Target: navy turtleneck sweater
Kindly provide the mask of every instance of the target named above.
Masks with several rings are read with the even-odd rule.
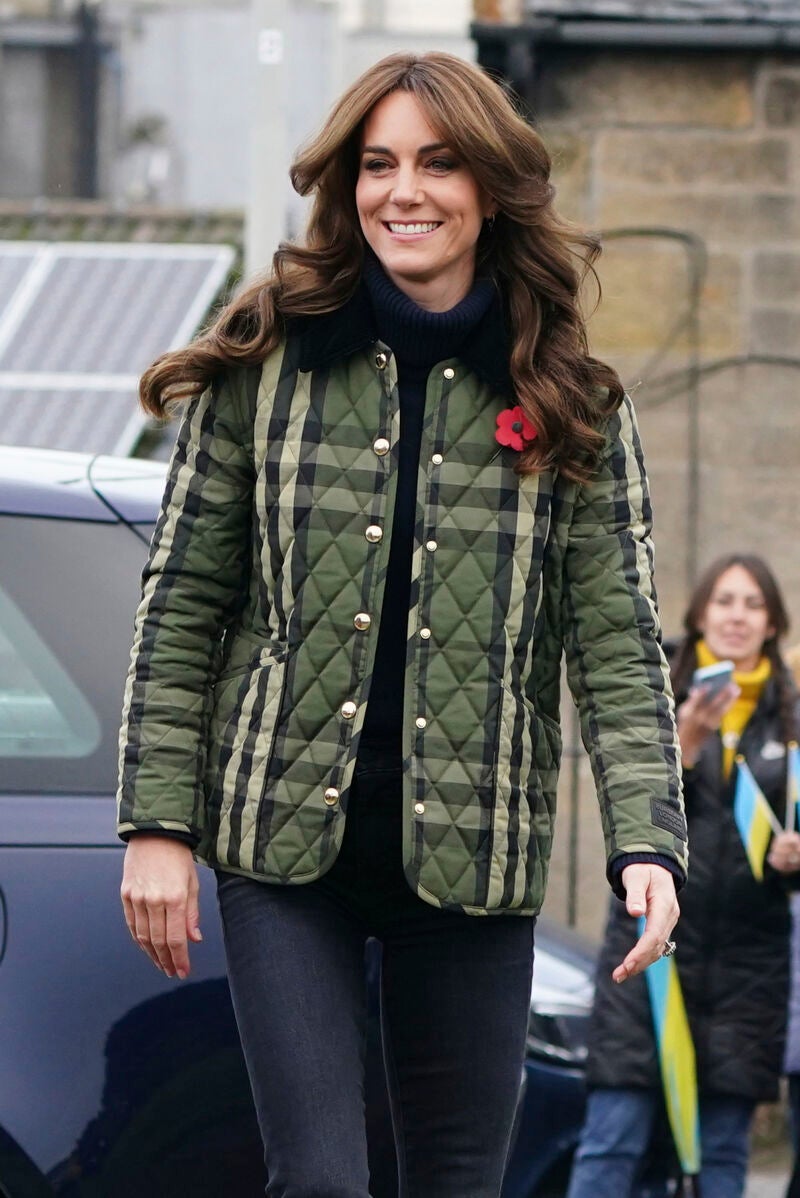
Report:
[[[377,744],[400,757],[403,714],[403,676],[405,671],[413,534],[416,510],[417,480],[428,376],[436,364],[455,356],[489,309],[495,292],[490,280],[477,280],[470,292],[458,305],[446,312],[431,312],[420,307],[394,285],[374,259],[365,265],[364,278],[374,311],[378,337],[394,351],[398,375],[400,430],[397,494],[391,536],[390,554],[372,683],[361,744]]]

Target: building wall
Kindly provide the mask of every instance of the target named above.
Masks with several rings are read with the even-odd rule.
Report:
[[[119,198],[152,200],[191,207],[243,207],[247,202],[251,168],[251,128],[255,119],[286,121],[288,143],[295,145],[307,136],[326,109],[338,88],[340,65],[336,51],[337,15],[334,6],[299,1],[292,5],[284,35],[288,86],[280,112],[257,112],[262,99],[254,84],[258,65],[256,33],[249,6],[165,5],[129,14],[119,23],[122,109],[121,147],[114,189]],[[290,190],[287,179],[285,186],[288,203]]]
[[[0,176],[4,195],[12,199],[30,194],[29,188],[33,185],[35,194],[43,189],[45,180],[47,107],[46,64],[44,56],[35,50],[16,49],[3,51],[0,61],[0,100],[11,94],[18,98],[15,104],[0,103]]]
[[[21,198],[40,195],[73,195],[76,176],[78,84],[75,56],[71,49],[63,46],[31,45],[3,45],[0,37],[0,194],[7,198]]]
[[[786,551],[794,542],[796,510],[786,502],[793,467],[791,439],[800,429],[800,411],[795,403],[800,373],[774,361],[723,369],[723,363],[753,355],[800,357],[800,59],[745,55],[657,55],[631,51],[623,54],[545,56],[534,100],[536,120],[553,152],[558,201],[564,213],[604,233],[606,246],[600,269],[605,298],[591,325],[593,347],[617,366],[625,382],[636,390],[657,507],[659,579],[666,629],[676,632],[686,596],[686,540],[692,529],[687,500],[689,378],[695,339],[699,378],[700,482],[696,556],[700,566],[719,552],[741,545],[759,546],[779,569],[796,623],[800,627],[800,552]],[[661,380],[671,370],[685,373],[668,395]],[[696,304],[691,295],[691,269],[704,275]]]
[[[427,0],[342,0],[342,12],[345,29],[358,30],[377,27],[390,32],[408,34],[442,33],[446,34],[465,33],[472,16],[472,6],[470,0],[436,0],[435,4]]]

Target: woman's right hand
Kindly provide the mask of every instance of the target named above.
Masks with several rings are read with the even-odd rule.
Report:
[[[186,977],[190,971],[188,941],[200,942],[198,895],[199,889],[197,870],[189,846],[173,838],[152,834],[141,833],[131,838],[126,848],[121,895],[127,926],[133,938],[157,966],[169,976]]]
[[[683,765],[688,768],[694,766],[704,743],[709,736],[718,730],[723,717],[735,701],[740,692],[737,685],[731,682],[716,695],[709,697],[707,689],[700,687],[692,690],[687,698],[678,708],[676,714],[678,733],[681,746]]]
[[[773,837],[767,859],[768,863],[778,872],[784,874],[790,874],[800,872],[800,833],[793,831],[785,831]]]

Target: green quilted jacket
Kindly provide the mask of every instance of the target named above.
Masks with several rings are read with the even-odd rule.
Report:
[[[179,433],[143,583],[121,730],[120,832],[165,830],[184,834],[201,862],[274,882],[309,883],[332,866],[343,838],[347,804],[369,693],[390,546],[399,438],[397,377],[391,347],[371,339],[347,306],[290,335],[260,368],[233,369],[189,406]],[[542,904],[552,842],[560,752],[559,695],[562,652],[597,784],[610,872],[621,853],[657,852],[686,867],[686,839],[669,674],[661,651],[653,585],[649,498],[633,410],[627,399],[607,423],[605,449],[595,478],[583,487],[552,473],[520,478],[513,470],[516,454],[495,441],[496,413],[514,403],[511,393],[471,365],[481,347],[473,345],[460,360],[443,361],[429,375],[420,464],[405,679],[403,743],[404,863],[409,885],[429,904],[473,913],[536,913]]]

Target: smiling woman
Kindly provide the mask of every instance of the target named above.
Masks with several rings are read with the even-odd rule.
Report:
[[[498,206],[478,183],[470,169],[436,135],[419,100],[412,93],[393,92],[376,105],[365,122],[360,170],[356,190],[356,203],[363,235],[392,281],[423,309],[441,313],[456,306],[468,293],[474,280],[477,246],[484,220],[493,219]]]
[[[711,653],[719,659],[729,658],[741,672],[755,669],[761,657],[764,644],[776,636],[778,630],[773,621],[780,620],[780,632],[785,631],[786,619],[781,601],[771,597],[775,587],[766,583],[771,602],[767,600],[764,590],[751,571],[738,561],[734,562],[717,577],[697,625]]]
[[[604,809],[609,883],[647,927],[613,970],[617,982],[638,973],[660,954],[672,930],[685,867],[685,836],[668,670],[661,651],[651,572],[650,507],[635,416],[613,369],[590,356],[577,296],[598,246],[555,214],[547,151],[499,86],[473,65],[444,54],[384,58],[352,85],[291,169],[294,186],[315,198],[304,242],[279,246],[267,276],[253,282],[191,347],[166,355],[144,374],[140,393],[147,410],[161,414],[177,396],[189,397],[144,578],[121,735],[119,833],[127,842],[122,897],[130,934],[167,975],[187,976],[190,943],[199,940],[195,858],[216,869],[231,988],[264,1142],[269,1194],[289,1198],[367,1198],[370,1191],[363,1096],[364,940],[380,940],[382,1030],[403,1198],[498,1198],[513,1125],[529,1016],[534,922],[544,897],[560,760],[559,683],[563,651]]]
[[[789,623],[777,581],[764,560],[754,554],[738,553],[713,561],[696,585],[684,617],[685,637],[675,650],[672,671],[685,782],[692,865],[690,880],[681,894],[673,986],[682,994],[696,1057],[699,1096],[700,1192],[713,1198],[742,1198],[747,1172],[749,1128],[756,1103],[777,1098],[789,987],[789,890],[800,885],[800,835],[795,831],[788,749],[798,737],[798,698],[779,647]],[[661,1118],[662,1092],[650,1000],[642,978],[623,990],[611,985],[604,964],[614,961],[637,936],[636,925],[620,902],[613,902],[608,922],[591,1024],[588,1063],[589,1098],[587,1119],[573,1172],[568,1198],[628,1198],[638,1192],[636,1178]],[[753,777],[771,821],[758,856],[742,812],[746,786]],[[697,679],[696,667],[714,667],[722,658],[734,664],[733,677],[720,691]],[[677,1072],[685,1068],[686,1052],[671,1060]]]

